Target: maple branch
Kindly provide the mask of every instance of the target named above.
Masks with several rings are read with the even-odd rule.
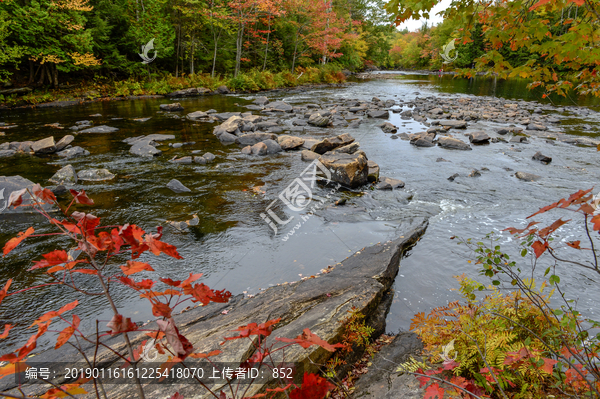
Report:
[[[591,245],[591,247],[594,257],[595,268],[598,273],[600,273],[600,270],[598,264],[598,257],[597,257],[593,239],[592,238],[589,231],[588,222],[588,216],[586,213],[585,218],[585,230]]]
[[[412,374],[416,376],[420,376],[436,380],[436,381],[450,385],[458,389],[475,398],[476,399],[484,399],[479,396],[459,386],[441,378],[415,372],[405,371],[407,373]]]
[[[24,396],[20,396],[9,394],[5,394],[7,393],[0,392],[0,397],[4,397],[18,399],[37,399],[34,397]]]

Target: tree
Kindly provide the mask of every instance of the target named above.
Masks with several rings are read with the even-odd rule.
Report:
[[[22,56],[23,48],[17,45],[12,45],[9,40],[12,28],[11,27],[14,23],[6,9],[0,6],[0,66],[10,64],[16,65]],[[4,69],[0,69],[0,82],[7,80],[10,76],[10,72]]]
[[[598,26],[600,22],[600,13],[597,0],[503,0],[492,2],[473,2],[461,0],[454,2],[442,13],[444,17],[461,24],[460,43],[466,44],[474,41],[473,32],[477,33],[476,26],[480,24],[483,38],[489,45],[476,61],[476,69],[490,73],[497,73],[500,78],[507,78],[516,76],[533,79],[530,88],[542,86],[549,92],[554,91],[562,95],[574,87],[581,94],[600,95],[600,80],[595,69],[600,63],[600,52]],[[438,2],[437,0],[420,1],[416,0],[391,0],[387,5],[387,10],[395,15],[397,24],[411,18],[428,18],[431,10]],[[526,61],[521,57],[511,59],[511,55],[521,50],[529,52],[529,56]],[[474,73],[465,69],[464,74],[470,76]],[[572,83],[571,79],[577,80],[577,87]],[[560,71],[569,72],[559,76]]]
[[[23,53],[31,62],[32,70],[34,63],[38,65],[37,71],[29,73],[31,82],[41,70],[39,83],[43,84],[46,79],[53,87],[58,87],[58,71],[69,72],[88,67],[99,65],[100,61],[92,54],[92,32],[86,28],[86,18],[83,14],[93,10],[86,0],[34,0],[24,7],[16,3],[9,3],[7,7],[12,18],[11,25],[15,38],[23,49]]]

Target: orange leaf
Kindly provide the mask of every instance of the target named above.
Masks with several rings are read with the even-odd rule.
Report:
[[[0,304],[6,296],[9,288],[12,282],[12,279],[9,279],[2,290],[0,290]]]
[[[126,266],[121,266],[121,268],[124,274],[128,276],[145,270],[148,271],[154,271],[154,270],[148,263],[133,261],[128,261]]]
[[[423,399],[443,399],[445,391],[445,389],[441,387],[436,383],[432,384],[426,388],[425,393]]]
[[[46,313],[35,321],[31,326],[38,325],[38,329],[41,324],[46,322],[54,318],[59,316],[64,313],[73,309],[78,305],[78,301],[76,299],[75,301],[68,304],[64,306],[58,311],[51,311]]]
[[[20,232],[17,237],[13,238],[6,243],[3,249],[3,256],[5,256],[9,253],[16,247],[24,240],[28,237],[32,235],[34,231],[33,227],[29,227],[25,232]]]
[[[41,268],[53,266],[62,264],[67,262],[69,259],[67,252],[63,250],[56,250],[41,256],[45,259],[38,261],[34,261],[34,265],[28,270],[33,270]]]
[[[145,241],[149,248],[152,253],[157,256],[160,255],[161,252],[176,259],[184,259],[179,254],[176,247],[172,245],[163,242],[156,239],[148,233],[145,237]]]
[[[80,193],[75,190],[71,189],[70,192],[74,198],[76,203],[80,204],[89,205],[94,205],[94,201],[89,198],[83,189]]]
[[[553,359],[551,359],[543,358],[544,364],[542,367],[542,370],[547,373],[550,374],[552,374],[553,368],[554,365],[558,363],[558,361]]]
[[[532,248],[533,248],[537,259],[538,258],[545,252],[545,251],[549,246],[547,242],[542,243],[541,241],[537,241],[532,244]]]
[[[7,337],[11,328],[12,328],[12,325],[8,324],[5,324],[5,328],[4,332],[0,335],[0,339],[3,339]]]
[[[79,326],[80,322],[80,318],[76,315],[73,315],[73,321],[72,325],[69,326],[62,330],[57,339],[55,349],[57,349],[64,345],[70,338],[74,333]]]
[[[287,342],[299,344],[301,346],[306,349],[313,345],[317,345],[331,352],[335,352],[336,348],[342,348],[345,346],[342,344],[336,344],[332,345],[330,344],[311,332],[308,328],[303,330],[303,333],[294,339],[282,338],[276,338],[276,340],[283,342]]]
[[[199,353],[193,353],[189,355],[189,357],[194,358],[206,358],[218,355],[222,353],[220,350],[215,350],[208,353],[209,354]]]
[[[580,241],[574,241],[572,242],[567,242],[566,244],[570,247],[574,248],[575,249],[581,249],[580,245]]]
[[[161,302],[158,302],[153,304],[152,308],[152,312],[154,316],[159,317],[163,317],[170,318],[172,310],[168,305]]]
[[[138,326],[134,323],[132,323],[130,318],[125,318],[120,314],[115,314],[111,320],[107,325],[113,335],[124,332],[134,331],[138,329]]]

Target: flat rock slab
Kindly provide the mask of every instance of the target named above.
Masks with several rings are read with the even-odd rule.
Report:
[[[314,144],[310,150],[317,153],[321,154],[325,154],[326,152],[331,151],[339,147],[345,146],[354,142],[356,140],[350,135],[346,133],[332,138],[327,138],[321,141]]]
[[[281,101],[279,101],[275,102],[269,103],[265,110],[265,111],[284,112],[288,113],[293,112],[293,107],[289,104],[285,102]]]
[[[72,158],[91,155],[90,154],[90,152],[79,146],[75,146],[61,151],[56,153],[58,156],[66,158]]]
[[[250,133],[239,137],[235,139],[236,143],[244,146],[251,145],[261,142],[265,140],[276,140],[277,138],[276,134],[268,133],[257,132],[255,133]]]
[[[112,127],[104,125],[100,125],[79,131],[79,133],[112,133],[118,131],[119,129],[115,127]]]
[[[398,188],[402,188],[406,185],[403,181],[396,179],[385,177],[380,178],[380,182],[376,185],[376,189],[381,190],[392,190]]]
[[[37,154],[48,154],[53,153],[57,151],[56,143],[55,142],[54,137],[47,137],[49,138],[42,139],[35,142],[31,145],[32,151]]]
[[[211,116],[221,121],[225,121],[234,116],[242,117],[240,112],[224,112],[222,113],[215,113],[211,114]]]
[[[324,340],[332,344],[340,341],[348,314],[353,309],[366,315],[365,321],[367,325],[374,325],[386,310],[381,307],[385,293],[389,291],[398,272],[401,257],[424,233],[428,223],[423,222],[397,239],[365,248],[343,261],[328,273],[314,278],[270,288],[253,298],[233,297],[228,304],[212,303],[204,307],[197,307],[174,317],[178,330],[193,344],[195,353],[208,353],[214,350],[221,350],[221,354],[211,358],[215,362],[226,362],[238,365],[254,353],[254,347],[248,339],[223,342],[223,338],[236,335],[232,331],[241,326],[281,318],[266,343],[267,347],[273,344],[275,349],[285,343],[275,341],[276,337],[295,338],[307,328]],[[303,372],[319,372],[319,364],[325,364],[334,354],[314,345],[306,350],[295,344],[285,350],[285,361],[298,365],[297,382],[301,382]],[[168,384],[154,384],[145,386],[146,397],[150,399],[170,397],[174,391],[191,398],[209,398],[209,394],[198,385],[187,380]],[[79,353],[68,344],[56,351],[47,351],[36,356],[36,362],[48,364],[66,359],[80,359]],[[115,399],[137,397],[135,384],[105,385],[108,398]],[[96,358],[112,369],[121,363],[113,353],[100,346]],[[267,372],[265,379],[251,386],[244,396],[252,396],[263,391],[277,382]],[[104,342],[123,354],[125,350],[121,337],[103,337]],[[0,390],[8,390],[20,396],[13,378],[0,379]],[[42,392],[42,384],[25,384],[22,389],[28,397]],[[130,333],[132,344],[137,348],[147,337],[144,332]],[[166,361],[166,355],[159,355],[154,364]],[[156,323],[150,323],[144,330],[157,329]]]
[[[368,112],[368,116],[371,118],[375,118],[384,119],[388,118],[389,114],[387,110],[386,111],[380,110],[375,110],[377,111],[372,111]]]
[[[172,179],[167,185],[167,188],[171,189],[173,192],[178,193],[182,193],[191,192],[191,189],[190,189],[182,184],[181,182],[176,179]]]
[[[415,333],[408,332],[402,332],[396,336],[392,342],[375,355],[369,367],[369,371],[360,377],[350,398],[357,399],[387,399],[410,398],[421,399],[424,395],[424,389],[420,389],[418,380],[412,375],[404,375],[396,371],[398,364],[406,362],[413,356],[417,359],[423,348],[423,344]]]

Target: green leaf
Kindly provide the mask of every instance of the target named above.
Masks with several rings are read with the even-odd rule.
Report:
[[[526,256],[528,251],[526,251],[528,250],[524,248],[521,252],[521,256],[524,257]]]

